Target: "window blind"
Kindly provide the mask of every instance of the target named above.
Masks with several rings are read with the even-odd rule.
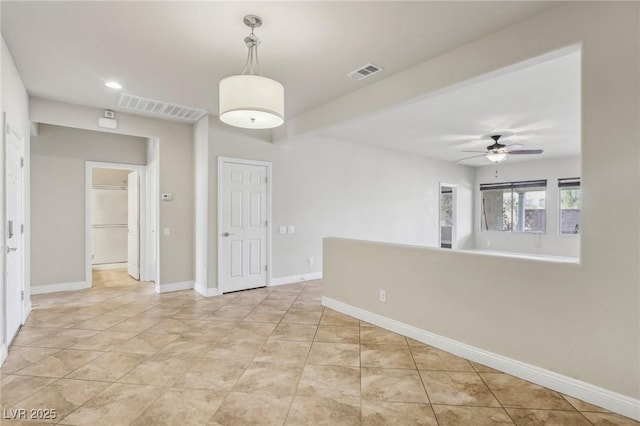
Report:
[[[578,177],[576,178],[559,178],[558,181],[558,187],[562,188],[563,187],[573,187],[575,188],[580,187],[580,178]]]
[[[542,187],[546,188],[547,184],[547,180],[545,179],[543,180],[536,180],[513,182],[494,183],[486,184],[480,184],[480,191],[492,190],[505,189],[516,189],[525,188]]]

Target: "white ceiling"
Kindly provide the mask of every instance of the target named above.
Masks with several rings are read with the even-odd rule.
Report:
[[[335,125],[322,131],[323,136],[450,161],[455,161],[478,154],[461,152],[465,150],[483,150],[493,142],[488,138],[492,134],[512,134],[500,140],[504,143],[517,143],[525,145],[518,149],[543,149],[544,153],[540,155],[521,155],[508,157],[509,162],[527,161],[580,155],[580,54],[576,51],[568,54],[494,76],[435,96],[430,96],[409,104],[353,121]],[[486,158],[480,157],[460,163],[472,166],[481,166],[491,164]]]
[[[242,71],[247,53],[242,39],[250,32],[241,21],[245,14],[260,14],[265,24],[255,32],[261,38],[260,59],[264,75],[281,81],[286,89],[285,116],[290,118],[391,75],[501,29],[554,6],[551,2],[393,2],[266,2],[16,2],[0,1],[2,32],[30,95],[93,107],[115,109],[119,92],[105,87],[103,82],[117,79],[124,87],[122,92],[202,109],[217,115],[218,80]],[[399,107],[322,130],[323,136],[452,161],[472,155],[460,151],[482,149],[491,141],[478,139],[483,135],[504,130],[517,133],[510,141],[524,143],[526,148],[544,148],[542,156],[511,156],[509,162],[574,155],[580,153],[579,80],[580,56],[575,53],[429,97]],[[371,61],[385,70],[371,78],[354,82],[345,74]],[[489,164],[485,158],[463,162],[470,166]]]
[[[118,80],[126,93],[204,109],[217,115],[218,80],[242,71],[246,55],[243,39],[249,32],[242,22],[244,14],[259,14],[265,24],[255,32],[261,38],[260,57],[264,75],[281,81],[286,89],[286,116],[291,117],[419,63],[513,24],[554,5],[549,2],[526,1],[510,2],[226,2],[17,2],[2,0],[1,5],[2,32],[30,95],[94,107],[116,109],[117,92],[103,86],[106,80]],[[371,61],[386,70],[371,78],[357,82],[347,78],[347,73]]]

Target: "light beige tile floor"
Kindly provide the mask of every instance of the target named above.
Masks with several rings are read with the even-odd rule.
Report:
[[[152,285],[131,280],[123,270],[94,272],[94,287],[89,290],[33,296],[33,311],[16,339],[2,368],[0,386],[3,417],[9,417],[19,409],[56,409],[56,419],[40,419],[42,424],[85,425],[352,425],[488,425],[505,424],[528,425],[639,425],[634,421],[599,408],[325,308],[320,303],[322,284],[318,281],[240,292],[207,299],[192,291],[155,295]]]

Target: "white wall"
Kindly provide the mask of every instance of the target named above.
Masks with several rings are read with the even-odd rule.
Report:
[[[85,281],[85,185],[86,161],[94,161],[142,165],[146,163],[147,141],[143,138],[113,134],[41,124],[38,135],[31,139],[32,158],[31,181],[31,194],[33,210],[32,219],[32,286],[81,282]]]
[[[217,156],[223,156],[273,162],[272,228],[273,232],[272,278],[287,277],[322,271],[322,239],[328,235],[431,246],[438,245],[439,181],[458,184],[460,201],[459,234],[461,247],[472,247],[471,207],[474,172],[468,167],[375,148],[312,136],[302,137],[289,144],[275,145],[232,129],[215,119],[210,126],[209,194],[214,206],[217,201]],[[215,206],[209,220],[209,269],[216,278],[217,262],[217,223]],[[282,225],[295,225],[295,234],[279,234],[277,228]],[[308,263],[309,258],[315,259],[312,267]],[[217,285],[212,281],[210,287]]]
[[[492,165],[476,168],[476,172],[474,192],[476,202],[474,208],[474,248],[478,249],[573,257],[580,257],[580,235],[560,235],[559,230],[559,193],[557,183],[558,178],[580,177],[580,157],[568,158],[531,161],[527,162],[509,163],[508,160],[496,166]],[[490,183],[533,180],[547,179],[546,204],[546,233],[542,234],[490,231],[481,230],[481,195],[479,189],[479,184]],[[496,169],[498,173],[497,179],[495,175]]]
[[[0,55],[0,101],[1,111],[6,114],[7,122],[19,131],[24,141],[24,156],[25,160],[24,175],[24,184],[27,189],[29,185],[30,153],[28,140],[30,134],[29,117],[29,104],[27,92],[8,48],[3,37]],[[25,268],[23,276],[27,285],[25,289],[25,300],[29,300],[29,291],[28,284],[30,280],[29,270],[30,254],[29,256],[31,230],[26,226],[24,238],[24,262]],[[0,292],[0,344],[6,345],[4,333],[4,299],[5,279],[4,262],[0,260],[0,281],[2,285]],[[4,207],[4,190],[0,190],[0,242],[0,251],[5,254],[5,239],[4,230],[5,226]],[[0,149],[0,188],[4,188],[4,149]],[[30,206],[27,190],[24,201],[25,223],[29,224]],[[25,302],[25,309],[29,308],[29,304]],[[0,349],[0,363],[3,355]]]
[[[193,207],[194,203],[193,166],[193,147],[192,124],[181,123],[122,113],[117,113],[118,128],[114,131],[97,127],[97,119],[103,115],[103,110],[35,98],[30,99],[30,119],[35,122],[110,133],[143,137],[151,140],[148,145],[156,147],[156,155],[148,154],[158,162],[159,192],[173,193],[173,201],[159,203],[159,229],[170,228],[171,235],[167,237],[159,237],[159,249],[160,275],[157,280],[160,286],[166,284],[190,282],[194,281],[194,228]]]
[[[401,255],[383,262],[387,253],[381,252],[364,257],[360,245],[346,247],[334,256],[333,272],[325,265],[326,293],[354,304],[466,343],[596,385],[633,399],[637,418],[640,395],[640,251],[640,80],[638,70],[640,59],[640,4],[636,2],[568,2],[419,66],[425,83],[415,83],[420,87],[431,85],[433,90],[506,66],[581,42],[582,72],[582,160],[581,169],[583,204],[580,265],[559,269],[544,263],[500,258],[500,266],[467,261],[471,253],[437,250],[437,257],[423,267],[421,261],[429,258],[431,253],[403,260]],[[395,292],[411,305],[398,304],[394,309],[373,304],[371,293],[393,272]],[[440,266],[429,268],[447,253],[458,267],[454,271]],[[429,313],[436,300],[441,316],[436,318]],[[406,74],[405,85],[415,84],[412,74]],[[354,100],[348,95],[340,104],[346,106]],[[426,277],[437,292],[425,286]]]

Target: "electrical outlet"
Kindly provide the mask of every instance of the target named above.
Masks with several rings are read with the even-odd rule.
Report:
[[[382,289],[380,291],[379,298],[380,302],[386,302],[386,291]]]
[[[308,264],[309,266],[313,266],[314,264],[314,259],[313,257],[309,257],[308,260]]]

